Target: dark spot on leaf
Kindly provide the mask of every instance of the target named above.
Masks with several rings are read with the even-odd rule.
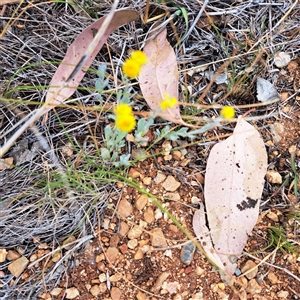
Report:
[[[259,200],[250,199],[252,198],[247,197],[245,202],[245,200],[244,200],[240,203],[242,204],[237,204],[237,208],[241,211],[245,210],[246,209],[254,208],[256,205],[258,201]]]

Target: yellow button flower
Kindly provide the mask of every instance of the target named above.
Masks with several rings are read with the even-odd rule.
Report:
[[[144,53],[143,51],[139,50],[135,51],[134,50],[131,54],[131,58],[137,62],[138,64],[142,66],[143,65],[147,63],[147,57]]]
[[[123,72],[127,77],[131,78],[135,78],[139,75],[142,65],[143,65],[147,62],[147,58],[145,54],[142,51],[138,50],[132,52],[130,58],[127,59],[124,63],[122,67]]]
[[[220,113],[221,117],[225,119],[230,119],[234,117],[235,115],[235,109],[231,106],[225,106],[221,109]]]
[[[134,129],[136,124],[136,119],[135,121],[134,115],[130,114],[128,115],[120,115],[116,117],[116,123],[115,123],[117,128],[124,132],[130,132]]]
[[[160,108],[163,110],[167,110],[166,109],[174,107],[177,103],[178,102],[176,98],[174,97],[170,97],[170,95],[169,94],[165,94],[163,100],[160,104]]]
[[[132,114],[132,110],[131,106],[128,105],[124,103],[119,105],[115,108],[116,109],[114,111],[115,115],[119,116],[120,115],[128,115]]]
[[[116,122],[115,120],[116,127],[122,131],[127,132],[129,132],[133,130],[136,124],[136,121],[133,114],[131,106],[127,105],[129,104],[122,103],[115,108],[114,112],[116,117]]]

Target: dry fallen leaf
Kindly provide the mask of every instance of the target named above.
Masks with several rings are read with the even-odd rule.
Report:
[[[81,68],[73,78],[71,81],[71,85],[61,89],[74,70],[76,66],[81,60],[85,52],[93,41],[96,34],[105,20],[106,16],[101,18],[89,26],[80,34],[77,37],[68,49],[62,63],[60,64],[51,81],[49,90],[46,96],[46,103],[51,104],[49,110],[55,105],[63,103],[63,101],[70,97],[76,90],[86,71],[92,63],[95,57],[102,47],[109,35],[117,28],[129,22],[136,20],[138,16],[137,11],[127,9],[125,10],[120,10],[115,12],[112,19],[96,47]]]
[[[159,108],[165,94],[167,94],[171,97],[178,99],[178,86],[179,74],[177,64],[177,59],[173,49],[167,40],[166,37],[167,30],[165,29],[154,38],[154,39],[147,41],[143,51],[147,55],[148,61],[142,68],[139,77],[139,82],[142,93],[147,103],[153,111],[157,111]],[[185,126],[195,127],[184,122],[181,117],[180,113],[179,104],[174,107],[167,109],[159,114],[163,119]]]
[[[247,242],[248,235],[250,234],[257,221],[259,212],[259,205],[264,183],[264,178],[267,168],[267,155],[263,140],[256,129],[239,116],[238,122],[232,136],[214,146],[211,151],[207,162],[204,191],[206,212],[207,212],[208,225],[214,248],[225,267],[225,271],[226,275],[233,275],[235,271],[237,258],[242,252]],[[228,276],[225,281],[229,280]]]

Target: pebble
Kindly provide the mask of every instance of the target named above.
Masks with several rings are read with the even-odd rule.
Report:
[[[195,271],[198,276],[202,276],[200,275],[204,274],[205,270],[199,266],[196,266],[196,267]]]
[[[9,250],[7,253],[6,258],[8,261],[12,261],[17,259],[20,258],[21,255],[17,252],[13,250]]]
[[[127,244],[128,248],[131,249],[135,249],[137,247],[138,243],[137,239],[131,239],[133,240],[129,240]]]
[[[261,287],[257,282],[255,279],[251,279],[248,283],[248,284],[245,290],[247,290],[245,291],[251,294],[257,294],[261,293],[262,288]]]
[[[152,180],[152,178],[150,177],[146,177],[143,179],[143,183],[148,186],[149,185],[151,184]]]
[[[154,285],[151,290],[151,291],[156,292],[160,290],[165,280],[169,277],[170,273],[166,272],[164,272],[160,274],[157,279]]]
[[[79,292],[77,288],[73,287],[66,289],[66,299],[73,299],[77,297],[78,295],[79,297]]]
[[[155,218],[153,209],[151,208],[153,207],[147,207],[144,212],[143,216],[145,221],[149,224],[153,222]]]
[[[193,258],[194,253],[196,248],[195,244],[191,241],[187,243],[182,247],[181,252],[180,258],[182,263],[184,263],[186,265],[190,265],[191,262]]]
[[[38,249],[48,249],[48,244],[47,243],[43,243],[38,245]]]
[[[143,230],[140,226],[136,225],[131,229],[129,230],[128,234],[128,238],[131,239],[135,239],[140,237],[143,232]]]
[[[155,220],[157,220],[163,217],[163,213],[162,212],[158,207],[155,211],[155,216],[154,214]]]
[[[157,184],[159,184],[163,182],[166,178],[166,175],[164,174],[160,171],[158,171],[156,177],[154,178],[154,182]]]
[[[134,169],[135,168],[130,168],[128,175],[133,178],[137,178],[141,176],[141,173]]]
[[[49,293],[53,296],[57,296],[61,293],[62,289],[63,288],[55,288]]]
[[[135,205],[138,210],[142,210],[146,205],[148,202],[148,196],[144,194],[139,197],[137,199],[135,203]]]
[[[99,276],[99,281],[102,283],[107,281],[107,277],[105,273],[101,273]]]
[[[110,242],[109,242],[111,247],[117,247],[120,241],[120,239],[119,235],[116,234],[114,235],[110,238]]]
[[[288,65],[291,60],[291,56],[287,53],[283,52],[276,52],[274,56],[274,63],[278,68],[282,68]]]
[[[191,203],[193,204],[197,204],[201,202],[201,199],[195,196],[194,195],[191,199]]]
[[[96,284],[92,286],[89,291],[94,297],[97,297],[100,293],[101,292],[98,284]]]
[[[100,283],[99,287],[100,289],[100,293],[103,294],[107,291],[107,284],[105,283]]]
[[[275,222],[279,222],[279,219],[277,214],[273,212],[269,212],[267,215],[268,218]]]
[[[123,237],[127,234],[129,230],[129,226],[126,222],[122,221],[121,220],[120,227],[118,234],[122,237]]]
[[[278,278],[273,272],[269,272],[269,273],[267,277],[270,281],[272,284],[277,284],[278,282]]]
[[[128,246],[125,244],[123,244],[119,246],[119,248],[122,254],[123,254],[127,253],[128,249]]]
[[[136,299],[139,300],[148,300],[148,298],[146,294],[141,292],[140,290],[136,296]]]
[[[16,277],[20,276],[23,271],[24,271],[29,262],[29,260],[24,256],[23,256],[14,261],[8,265],[8,269],[11,273],[12,275]]]
[[[156,228],[151,231],[151,243],[153,247],[164,248],[168,247],[168,245],[165,238],[163,233],[161,229],[162,228]]]
[[[179,201],[181,199],[180,194],[176,192],[177,193],[168,192],[166,193],[165,193],[164,197],[169,199],[170,200],[175,201]]]
[[[245,275],[249,280],[255,278],[257,274],[258,270],[257,265],[251,260],[247,260],[243,267],[241,269],[242,273],[244,273],[249,270],[253,268],[254,268],[256,269],[252,269],[254,270]]]
[[[110,293],[112,300],[120,300],[122,293],[120,289],[116,287],[112,287]]]
[[[273,170],[268,170],[266,174],[266,178],[269,183],[280,184],[282,183],[282,177],[277,171]]]
[[[52,261],[54,262],[58,262],[60,260],[62,256],[60,252],[55,252],[52,257]],[[30,260],[32,257],[31,255]]]
[[[141,259],[145,256],[144,255],[143,251],[139,248],[136,252],[134,256],[134,259],[137,260]]]
[[[106,252],[106,256],[109,263],[113,264],[116,260],[119,254],[119,250],[115,247],[109,247]]]
[[[279,291],[277,294],[278,297],[280,298],[287,299],[288,295],[289,297],[289,292],[287,291]]]
[[[7,254],[7,253],[6,249],[2,248],[0,250],[0,263],[5,262]]]
[[[112,282],[116,282],[122,279],[124,277],[119,273],[117,273],[115,274],[111,276],[110,275],[109,281]]]
[[[127,199],[122,199],[119,203],[118,208],[117,210],[120,215],[125,218],[126,218],[132,214],[133,207],[132,207],[131,203],[126,200]]]
[[[165,190],[168,191],[173,192],[177,190],[181,184],[172,176],[170,174],[163,183],[162,185]]]

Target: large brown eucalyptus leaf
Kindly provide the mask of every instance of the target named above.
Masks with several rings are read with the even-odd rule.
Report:
[[[167,29],[165,29],[154,38],[147,41],[143,50],[149,61],[143,66],[139,75],[139,83],[143,96],[150,107],[154,111],[158,111],[160,107],[160,104],[163,100],[165,94],[167,94],[171,97],[178,99],[178,86],[179,74],[177,64],[177,58],[173,49],[166,38]],[[173,107],[159,113],[161,117],[169,121],[186,126],[195,127],[184,122],[181,117],[180,113],[179,104]]]
[[[215,251],[219,256],[225,267],[226,274],[233,274],[236,268],[236,262],[238,257],[242,252],[247,242],[248,236],[251,232],[257,221],[259,210],[260,199],[262,194],[264,182],[264,178],[267,168],[267,155],[263,140],[256,129],[241,117],[239,117],[238,122],[232,136],[214,146],[211,151],[207,162],[204,192],[208,225]]]

